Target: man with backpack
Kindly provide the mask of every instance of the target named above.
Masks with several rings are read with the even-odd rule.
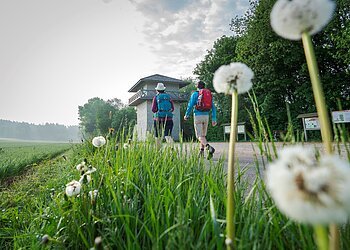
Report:
[[[158,83],[155,89],[157,93],[152,102],[152,111],[154,114],[153,116],[155,133],[155,137],[159,138],[164,134],[165,139],[167,143],[173,142],[171,135],[173,127],[173,118],[174,104],[169,94],[164,92],[166,88],[163,83]],[[159,143],[158,139],[156,143]]]
[[[211,109],[212,115],[212,126],[217,126],[216,117],[216,110],[210,90],[205,88],[205,84],[202,80],[196,83],[197,90],[191,96],[189,101],[185,115],[183,119],[187,121],[194,107],[194,125],[196,136],[200,142],[200,151],[199,156],[204,158],[204,151],[205,147],[208,151],[207,159],[212,159],[215,150],[212,146],[208,144],[206,137],[209,120],[209,112]]]

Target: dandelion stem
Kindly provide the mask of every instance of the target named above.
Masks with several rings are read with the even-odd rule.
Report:
[[[315,225],[314,227],[315,235],[316,239],[315,239],[319,250],[328,250],[328,232],[326,227],[322,225]]]
[[[305,54],[308,67],[314,95],[316,106],[321,128],[321,133],[323,144],[325,148],[326,153],[331,154],[332,152],[331,132],[331,128],[328,113],[326,107],[324,95],[322,85],[319,76],[319,72],[315,55],[310,35],[307,31],[302,33],[302,38],[304,49]]]
[[[310,34],[307,32],[302,32],[302,40],[305,54],[310,76],[311,81],[318,115],[320,123],[321,130],[321,134],[324,147],[327,154],[332,154],[332,135],[330,122],[328,113],[326,107],[324,95],[322,85],[319,76],[319,72],[311,38]],[[340,238],[339,231],[336,225],[334,224],[330,225],[330,232],[331,236],[330,247],[331,250],[335,250],[339,249],[339,244]]]
[[[232,243],[227,245],[227,249],[234,249],[235,230],[234,227],[234,192],[235,188],[234,183],[234,169],[235,153],[236,131],[237,124],[238,108],[238,94],[236,89],[232,94],[232,102],[231,121],[230,136],[229,149],[228,164],[227,197],[227,212],[226,216],[227,220],[227,238],[232,240]]]
[[[340,232],[337,225],[335,224],[331,224],[330,227],[330,249],[332,250],[336,250],[340,249]]]

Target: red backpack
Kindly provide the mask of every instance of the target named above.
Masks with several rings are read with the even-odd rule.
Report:
[[[200,89],[198,93],[198,97],[197,102],[195,108],[200,111],[210,111],[212,107],[212,94],[210,90],[208,89]]]

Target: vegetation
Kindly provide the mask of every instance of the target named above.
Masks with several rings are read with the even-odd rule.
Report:
[[[33,167],[33,171],[27,174],[26,178],[14,183],[0,193],[0,207],[2,211],[0,219],[0,244],[6,249],[30,248],[35,249],[47,247],[57,249],[85,249],[102,247],[110,249],[224,249],[225,221],[225,175],[223,158],[217,162],[205,162],[197,157],[197,152],[193,147],[182,144],[175,148],[167,146],[157,149],[152,138],[143,143],[132,143],[125,147],[123,140],[114,138],[101,148],[94,148],[88,141],[66,154],[67,161],[62,157]],[[279,212],[267,192],[257,162],[255,175],[248,178],[245,171],[254,171],[254,165],[247,168],[238,169],[235,179],[236,185],[235,199],[236,203],[235,218],[237,249],[314,249],[314,242],[311,227],[297,224],[291,221]],[[76,167],[84,159],[98,170],[92,174],[92,182],[83,184],[81,193],[75,197],[65,197],[65,184],[81,177]],[[342,246],[347,250],[350,241],[349,225],[342,227]],[[88,193],[93,190],[98,190],[98,196],[92,200]],[[95,239],[102,239],[102,245],[95,245]],[[266,151],[262,153],[273,158],[273,154]],[[267,148],[262,139],[261,149]]]
[[[81,129],[85,137],[90,137],[96,135],[105,133],[111,128],[113,128],[115,132],[121,131],[125,128],[129,128],[133,127],[136,123],[136,110],[132,107],[128,107],[122,103],[118,98],[106,101],[100,98],[96,97],[88,100],[88,103],[84,104],[83,106],[79,106],[79,117]]]
[[[236,61],[242,62],[248,65],[255,72],[254,89],[258,102],[261,106],[262,115],[267,118],[272,130],[282,130],[287,131],[288,121],[287,112],[290,115],[294,128],[301,128],[301,122],[296,118],[299,114],[316,112],[308,72],[301,41],[290,41],[277,36],[270,26],[270,13],[275,0],[253,0],[249,9],[243,17],[237,17],[232,20],[231,27],[233,33],[232,37],[222,37],[215,42],[213,48],[209,50],[203,61],[196,66],[194,73],[207,82],[211,88],[213,74],[220,65]],[[331,22],[326,29],[313,37],[316,55],[318,59],[321,77],[324,87],[328,110],[339,110],[339,102],[343,109],[350,109],[349,103],[350,89],[349,53],[350,8],[347,0],[337,0],[337,10]],[[229,116],[229,98],[217,93],[215,99],[217,100],[221,116],[218,120],[219,124],[228,122]],[[249,116],[246,111],[252,109],[249,100],[243,96],[240,100],[240,121],[249,123]]]
[[[93,147],[89,140],[69,151],[65,156],[50,160],[32,159],[25,177],[3,187],[0,193],[0,245],[6,249],[32,248],[72,249],[223,249],[226,235],[226,182],[225,159],[221,158],[217,161],[207,161],[197,157],[195,146],[190,144],[164,145],[159,149],[152,137],[143,142],[129,141],[130,136],[125,129],[135,124],[135,110],[124,107],[118,99],[105,101],[99,98],[92,98],[83,106],[79,107],[81,125],[85,134],[89,136],[104,134],[112,128],[118,132],[108,134],[107,143],[98,148]],[[255,95],[240,98],[242,117],[251,123],[253,139],[257,141],[259,151],[254,164],[246,166],[237,165],[234,198],[235,245],[237,249],[316,249],[311,226],[295,223],[279,212],[266,189],[263,179],[265,164],[278,157],[272,129],[287,130],[284,139],[286,144],[296,142],[300,134],[295,133],[293,124],[287,122],[296,122],[295,116],[302,112],[313,112],[314,108],[306,66],[300,43],[286,41],[279,38],[269,29],[268,16],[274,1],[270,0],[251,1],[251,8],[244,17],[233,19],[232,26],[234,36],[220,38],[194,72],[211,86],[213,74],[220,65],[235,61],[243,61],[253,68],[255,75]],[[321,73],[325,83],[327,104],[330,109],[336,109],[339,101],[348,109],[349,86],[342,83],[349,80],[349,54],[349,42],[349,8],[345,0],[338,0],[337,15],[325,32],[314,37],[317,55],[321,60]],[[66,184],[81,177],[81,172],[77,170],[78,164],[86,164],[97,171],[91,174],[91,180],[82,178],[82,188],[77,196],[68,196],[65,192]],[[226,123],[230,117],[230,97],[216,94],[219,122]],[[338,152],[342,152],[339,142],[343,144],[349,161],[349,145],[344,126],[335,126]],[[348,222],[340,227],[342,249],[350,249],[350,227]],[[0,154],[8,154],[11,148],[10,144],[1,147]],[[210,139],[221,137],[220,133],[209,130]],[[16,159],[25,151],[16,151],[15,157],[11,155],[7,158]],[[20,171],[13,172],[9,166],[7,175],[12,176]],[[97,196],[90,195],[95,189]],[[193,90],[191,85],[185,91]],[[44,151],[49,151],[47,144]]]
[[[53,124],[47,123],[43,125],[39,125],[31,124],[23,122],[17,122],[5,120],[0,120],[0,138],[11,138],[25,140],[32,140],[55,141],[66,141],[64,142],[73,141],[80,141],[80,135],[78,126],[66,126],[57,124]]]
[[[35,165],[44,160],[50,159],[68,150],[73,145],[66,143],[56,143],[32,142],[14,141],[10,141],[0,140],[0,185],[4,181],[6,177],[12,177],[26,170],[34,164]]]

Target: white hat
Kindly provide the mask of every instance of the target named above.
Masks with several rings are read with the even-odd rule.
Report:
[[[158,83],[155,89],[156,90],[162,91],[166,89],[166,88],[163,83]]]

